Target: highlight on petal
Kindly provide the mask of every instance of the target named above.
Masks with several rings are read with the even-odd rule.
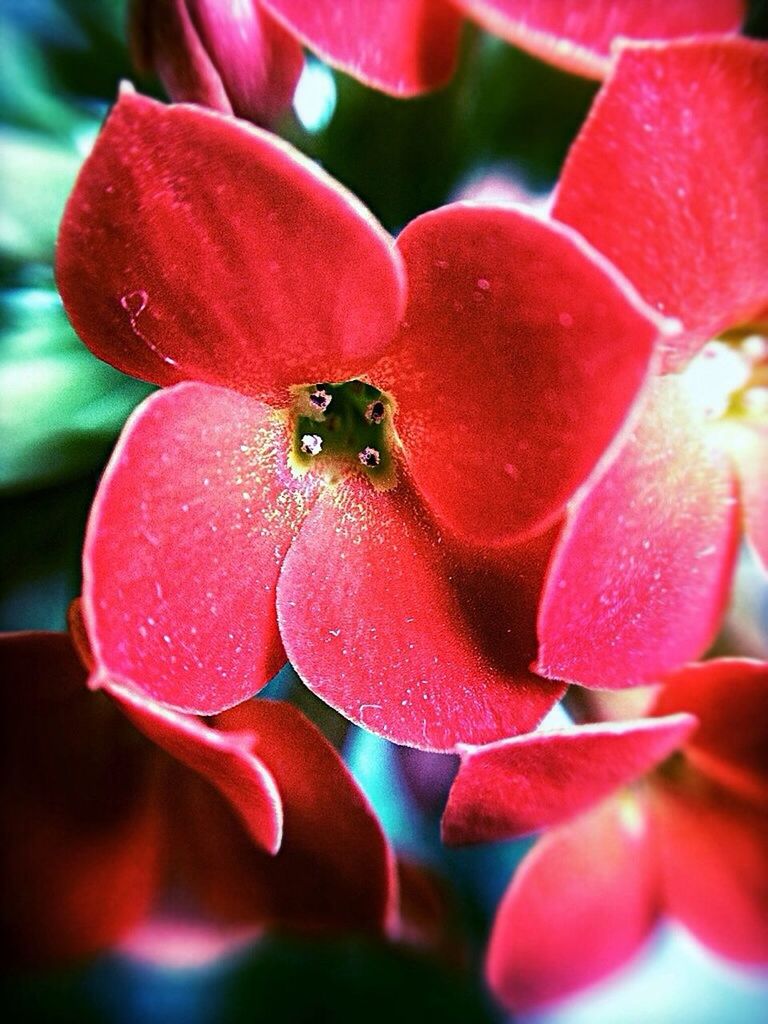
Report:
[[[586,809],[625,783],[633,782],[680,746],[696,725],[696,718],[686,713],[648,720],[605,723],[549,732],[539,732],[480,747],[464,747],[461,751],[462,763],[450,793],[442,822],[443,840],[450,844],[497,841],[519,837],[559,823]]]
[[[3,747],[5,765],[2,777],[3,838],[0,866],[3,896],[2,935],[5,962],[30,966],[62,963],[93,954],[111,945],[147,914],[159,880],[160,819],[151,772],[151,750],[105,697],[87,691],[86,672],[65,633],[19,633],[0,636],[0,675],[4,686]]]
[[[350,478],[322,493],[304,523],[285,560],[278,585],[278,618],[287,655],[300,676],[313,691],[352,721],[392,741],[427,750],[450,751],[457,742],[486,742],[534,728],[560,696],[563,688],[534,676],[528,669],[535,646],[535,608],[552,535],[494,557],[463,552],[444,541],[425,516],[406,481],[388,492],[374,491],[364,479]]]
[[[735,31],[740,27],[746,11],[743,0],[716,0],[702,4],[696,0],[612,0],[531,0],[452,0],[467,15],[495,34],[545,60],[568,71],[601,79],[609,70],[612,42],[619,37],[642,40],[672,38],[696,34]]]
[[[686,743],[685,755],[696,768],[725,787],[740,793],[743,798],[767,801],[768,797],[768,662],[738,658],[722,658],[688,665],[667,676],[663,687],[658,694],[652,713],[661,717],[685,711],[696,715],[699,725]]]
[[[768,859],[768,817],[764,807],[738,799],[732,791],[715,785],[704,786],[699,778],[690,787],[656,786],[653,795],[653,809],[658,825],[665,903],[669,913],[677,918],[705,945],[717,953],[737,961],[752,964],[768,964],[768,879],[765,872]]]
[[[628,277],[651,306],[682,321],[686,332],[668,346],[667,366],[677,368],[706,340],[737,324],[759,318],[768,308],[768,206],[765,202],[765,181],[768,176],[768,133],[755,128],[768,122],[768,44],[746,39],[719,38],[620,48],[616,65],[568,157],[554,202],[553,216],[575,227]]]
[[[130,720],[151,740],[178,761],[199,774],[219,790],[238,814],[252,840],[269,853],[277,853],[282,839],[283,815],[281,799],[275,780],[263,760],[254,751],[260,739],[246,731],[241,733],[225,732],[210,728],[197,718],[169,710],[119,685],[104,680],[103,688],[116,700]]]
[[[258,692],[286,660],[277,628],[274,593],[280,566],[292,539],[313,498],[312,480],[296,481],[287,466],[288,435],[282,416],[252,399],[209,385],[186,383],[151,396],[131,417],[104,475],[91,511],[84,551],[83,612],[97,667],[97,679],[107,679],[181,710],[210,715]]]
[[[715,635],[730,585],[738,532],[738,506],[727,460],[709,449],[700,419],[692,415],[675,376],[656,380],[638,423],[606,474],[575,505],[552,561],[540,609],[538,671],[545,675],[600,688],[616,688],[658,681],[662,675],[701,655]]]
[[[186,105],[163,106],[124,88],[82,170],[64,213],[57,250],[57,279],[67,312],[80,336],[96,354],[126,372],[165,385],[189,378],[224,385],[284,406],[291,385],[355,377],[387,346],[395,329],[403,301],[402,269],[391,239],[356,200],[296,150],[249,124]]]
[[[655,923],[658,890],[652,837],[642,805],[631,794],[605,802],[588,814],[545,835],[523,861],[497,912],[488,952],[487,975],[493,992],[511,1011],[526,1012],[564,998],[610,974],[637,951]]]
[[[396,425],[414,481],[435,514],[459,537],[485,543],[507,543],[555,522],[568,499],[592,471],[619,432],[646,377],[653,344],[663,326],[650,320],[619,276],[574,233],[543,221],[526,210],[457,203],[417,218],[397,238],[410,279],[408,304],[398,339],[371,376],[375,383],[392,391],[397,403]]]
[[[155,71],[171,97],[178,102],[192,102],[267,125],[289,105],[303,64],[303,55],[299,43],[271,18],[257,1],[235,4],[223,4],[210,0],[133,0],[130,6],[131,19],[129,24],[134,61],[144,71]]]
[[[261,923],[266,927],[282,927],[383,932],[390,927],[396,908],[397,892],[394,859],[380,825],[366,799],[332,746],[296,708],[285,703],[256,699],[216,717],[217,727],[251,735],[254,753],[267,765],[277,784],[284,808],[283,844],[273,858],[257,848],[248,839],[223,802],[211,798],[211,788],[198,786],[190,776],[180,790],[177,810],[182,831],[180,848],[174,850],[183,878],[216,920],[232,923]]]
[[[452,4],[434,0],[343,0],[262,0],[262,4],[309,48],[329,64],[350,74],[367,84],[397,96],[411,96],[442,86],[449,80],[455,70],[462,20]]]

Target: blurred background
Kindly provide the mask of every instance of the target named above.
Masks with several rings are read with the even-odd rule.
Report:
[[[101,471],[125,417],[151,389],[100,362],[81,344],[69,326],[55,291],[51,262],[59,217],[76,174],[123,77],[133,80],[142,91],[162,98],[158,82],[135,75],[126,49],[124,0],[2,0],[0,18],[0,490],[3,510],[0,629],[64,629],[66,606],[79,592],[80,552],[87,511]],[[449,965],[403,949],[352,940],[317,943],[276,937],[229,956],[212,958],[203,949],[159,958],[144,951],[119,951],[71,970],[32,973],[4,978],[2,1002],[13,1020],[217,1023],[221,1021],[409,1021],[490,1022],[503,1020],[482,986],[481,954],[496,903],[529,843],[504,844],[479,850],[445,851],[438,842],[438,818],[452,764],[446,758],[420,763],[379,739],[350,728],[343,739],[345,758],[368,794],[398,850],[432,865],[444,880],[461,963]],[[459,72],[446,90],[409,102],[389,99],[310,58],[280,132],[358,194],[386,227],[395,233],[414,216],[458,196],[545,198],[596,92],[597,84],[562,73],[467,26]],[[549,1013],[526,1019],[544,1024],[663,1023],[747,1024],[768,1018],[768,982],[717,961],[681,931],[666,927],[630,966],[602,986]],[[756,592],[750,565],[745,563],[735,624],[758,647],[766,613],[766,591]],[[269,686],[271,695],[290,694],[333,735],[343,731],[286,670]],[[765,37],[767,4],[753,3],[748,29]]]

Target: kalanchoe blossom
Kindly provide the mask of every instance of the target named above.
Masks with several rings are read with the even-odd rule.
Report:
[[[768,565],[768,233],[768,130],[768,45],[748,40],[717,39],[625,47],[570,154],[554,200],[553,216],[571,224],[621,267],[651,304],[682,322],[684,331],[665,346],[666,374],[651,387],[645,411],[610,470],[574,506],[550,567],[540,613],[538,669],[545,675],[589,685],[622,686],[647,682],[704,652],[716,633],[731,580],[733,557],[741,528]]]
[[[561,999],[606,976],[636,952],[664,913],[676,919],[714,952],[747,965],[768,963],[768,761],[768,663],[741,659],[724,659],[687,666],[670,677],[654,699],[649,718],[600,723],[521,737],[479,748],[465,748],[443,821],[444,836],[452,843],[510,838],[556,824],[523,861],[500,905],[486,962],[490,982],[499,999],[512,1010],[524,1011]]]
[[[194,102],[267,124],[290,100],[302,63],[301,44],[306,46],[326,62],[379,89],[397,96],[415,95],[444,85],[455,71],[463,15],[506,40],[564,69],[596,78],[603,77],[609,68],[611,44],[615,38],[664,39],[694,34],[736,31],[744,18],[744,0],[710,0],[705,5],[694,0],[584,0],[374,0],[164,0],[133,0],[131,26],[134,59],[141,70],[155,69],[174,100]]]
[[[64,216],[58,247],[58,281],[67,310],[81,337],[96,353],[130,373],[170,387],[145,403],[129,421],[95,499],[84,554],[84,614],[100,674],[183,710],[212,714],[257,692],[288,656],[306,683],[351,719],[400,742],[443,751],[459,740],[481,742],[526,730],[538,722],[562,691],[528,671],[535,652],[535,610],[544,570],[564,504],[605,456],[644,381],[661,322],[653,321],[614,272],[571,232],[521,211],[456,204],[418,218],[394,243],[352,197],[289,147],[246,124],[191,107],[168,108],[124,90],[81,174]]]
[[[64,633],[4,634],[0,639],[0,657],[7,709],[2,745],[10,765],[4,774],[2,879],[4,896],[3,949],[18,963],[69,961],[111,947],[151,919],[173,911],[174,898],[198,920],[238,931],[280,927],[398,934],[393,856],[372,809],[332,747],[301,713],[290,705],[260,699],[217,717],[212,724],[173,712],[102,678],[96,694],[85,687],[87,672]]]

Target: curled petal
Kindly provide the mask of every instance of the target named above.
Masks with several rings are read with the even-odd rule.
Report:
[[[540,609],[538,670],[546,675],[604,689],[657,681],[663,674],[702,654],[714,636],[729,588],[738,533],[738,509],[728,462],[708,447],[701,420],[691,410],[675,377],[669,376],[656,381],[640,420],[609,470],[575,506],[552,561]]]
[[[389,343],[401,310],[403,284],[400,264],[389,237],[354,198],[288,145],[243,122],[184,105],[167,107],[124,89],[86,162],[64,213],[57,251],[57,279],[68,314],[80,336],[96,354],[132,375],[166,385],[188,378],[223,385],[285,405],[289,386],[357,376]]]
[[[262,0],[264,6],[306,45],[328,63],[352,75],[367,84],[397,96],[410,96],[439,87],[451,78],[456,65],[461,19],[451,4],[436,0],[348,0],[342,3],[336,0]]]
[[[642,806],[630,794],[604,803],[588,814],[545,835],[524,860],[497,912],[488,952],[487,975],[497,997],[510,1009],[521,1013],[561,999],[599,980],[622,965],[644,942],[656,920],[657,872],[651,834]]]
[[[153,395],[131,417],[103,478],[92,509],[84,551],[83,612],[99,676],[182,710],[205,714],[217,712],[254,694],[281,667],[285,659],[277,628],[273,595],[282,559],[312,499],[311,482],[298,484],[287,467],[288,436],[281,416],[260,403],[230,391],[189,382]]]
[[[699,941],[721,955],[746,963],[768,964],[768,818],[763,807],[738,799],[731,790],[714,785],[702,785],[699,778],[693,786],[682,788],[671,785],[654,787],[653,810],[658,821],[665,902],[668,911],[690,929]]]
[[[573,226],[621,269],[653,307],[682,321],[686,331],[667,348],[667,366],[678,367],[706,340],[737,324],[759,318],[768,308],[768,206],[765,202],[765,182],[768,177],[768,132],[755,128],[768,122],[768,45],[751,40],[722,38],[656,45],[626,46],[572,149],[559,184],[552,215]]]
[[[152,752],[106,697],[88,693],[85,671],[66,635],[49,633],[6,634],[0,640],[4,704],[2,745],[5,761],[2,778],[3,840],[0,862],[3,896],[3,947],[7,961],[29,965],[60,962],[91,955],[111,945],[146,915],[159,882],[160,818],[152,776]]]
[[[664,39],[703,33],[737,31],[745,14],[744,0],[717,0],[703,4],[694,0],[627,0],[618,4],[613,0],[588,0],[575,3],[570,0],[454,0],[458,7],[493,33],[547,61],[568,71],[599,79],[609,71],[612,42],[619,37],[634,39]]]
[[[396,424],[414,481],[434,513],[461,537],[486,543],[507,543],[555,522],[567,501],[595,467],[619,431],[645,378],[654,341],[661,327],[646,317],[614,271],[573,233],[543,221],[523,210],[455,204],[416,219],[397,239],[408,270],[409,301],[398,339],[380,366],[370,371],[375,382],[391,389],[397,403]]]
[[[278,587],[278,616],[288,658],[307,685],[350,720],[393,741],[429,750],[448,751],[458,742],[485,742],[533,728],[561,694],[562,689],[535,677],[527,670],[535,643],[533,625],[538,587],[551,538],[505,554],[504,565],[476,556],[465,565],[459,552],[447,544],[427,519],[406,482],[387,492],[375,492],[365,480],[351,478],[321,494],[286,557]]]
[[[697,728],[686,744],[685,754],[696,767],[725,786],[739,791],[744,798],[768,800],[768,663],[756,660],[725,658],[689,665],[669,675],[655,702],[653,714],[668,715],[683,711],[696,715],[699,721]]]
[[[284,703],[255,699],[216,717],[217,727],[251,735],[254,753],[268,766],[279,790],[284,810],[283,844],[272,858],[250,843],[225,804],[188,777],[179,795],[178,818],[181,844],[173,850],[183,875],[211,914],[228,923],[261,923],[268,927],[318,928],[382,932],[391,925],[397,896],[394,859],[381,828],[366,799],[332,746],[296,708]]]
[[[605,723],[552,732],[539,732],[480,747],[463,748],[461,767],[452,787],[442,822],[443,839],[449,843],[486,842],[519,837],[563,821],[586,809],[624,784],[635,780],[679,747],[697,724],[693,715],[679,714],[653,720]]]

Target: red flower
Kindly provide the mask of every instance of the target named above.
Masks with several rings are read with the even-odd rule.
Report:
[[[253,695],[288,657],[309,686],[348,717],[394,740],[433,749],[451,749],[457,740],[484,742],[534,727],[562,691],[528,672],[535,650],[535,610],[544,568],[561,510],[616,436],[643,381],[657,331],[620,281],[569,229],[549,225],[522,211],[457,204],[416,219],[394,243],[352,198],[289,147],[250,126],[190,107],[168,108],[126,92],[110,117],[69,201],[58,243],[58,280],[67,310],[81,337],[96,353],[128,372],[173,387],[150,398],[129,421],[96,497],[85,546],[83,608],[99,673],[179,709],[211,714]],[[513,548],[508,543],[536,532],[537,538]]]
[[[3,835],[4,949],[16,962],[39,963],[82,957],[116,944],[145,922],[181,906],[193,905],[192,919],[222,926],[350,930],[378,933],[398,928],[393,858],[377,819],[333,748],[299,711],[287,704],[258,699],[217,717],[212,724],[171,711],[102,677],[99,693],[88,692],[85,671],[67,635],[50,633],[4,634],[0,641],[6,707],[3,746],[9,764],[3,778]]]
[[[617,968],[640,947],[664,911],[682,922],[700,941],[718,953],[743,963],[768,962],[768,761],[768,663],[725,658],[686,667],[671,676],[656,698],[649,718],[598,724],[516,738],[481,748],[467,748],[444,815],[444,837],[451,842],[486,841],[517,836],[579,816],[545,835],[523,862],[499,908],[488,955],[488,974],[496,995],[510,1008],[523,1011],[568,995]]]
[[[599,78],[608,71],[611,43],[617,37],[664,39],[699,33],[737,31],[744,15],[744,0],[710,0],[706,5],[686,0],[633,0],[619,4],[605,0],[576,3],[569,0],[381,0],[249,0],[236,5],[218,0],[133,0],[131,32],[135,61],[142,70],[155,69],[174,100],[194,102],[266,124],[289,102],[301,68],[303,44],[328,63],[392,95],[409,96],[445,85],[455,70],[463,14],[504,39],[570,71]]]
[[[606,688],[647,682],[702,654],[713,638],[729,588],[740,517],[755,548],[768,564],[768,345],[764,332],[768,310],[768,133],[755,127],[768,124],[768,45],[745,40],[714,40],[625,47],[569,157],[555,199],[553,215],[573,226],[624,271],[651,305],[682,322],[683,332],[666,345],[666,373],[650,390],[646,408],[627,443],[604,476],[575,503],[550,567],[540,613],[538,670],[548,676]]]

